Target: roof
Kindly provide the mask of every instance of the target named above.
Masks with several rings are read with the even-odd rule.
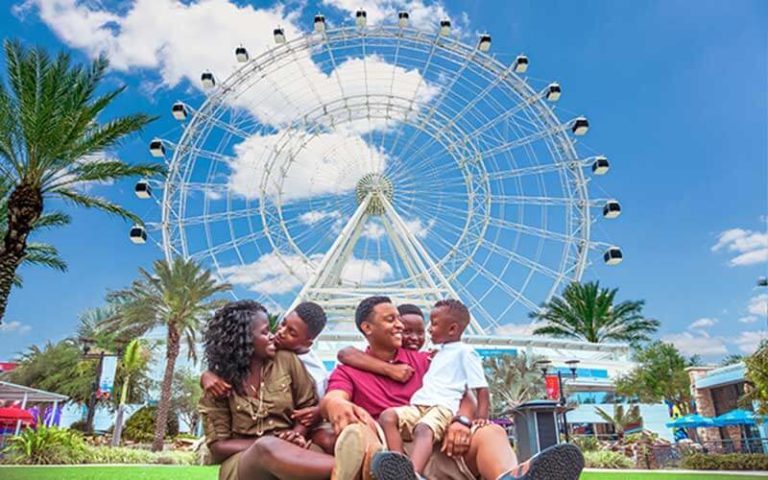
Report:
[[[42,390],[32,388],[3,381],[0,381],[0,400],[23,401],[26,395],[27,402],[53,402],[57,401],[62,402],[68,400],[67,396]]]
[[[743,382],[745,378],[746,371],[746,367],[744,363],[741,362],[736,364],[730,365],[725,367],[717,368],[708,372],[704,375],[695,380],[695,388],[712,388],[732,384]]]

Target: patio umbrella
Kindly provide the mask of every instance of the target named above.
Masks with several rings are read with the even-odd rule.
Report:
[[[672,428],[688,428],[711,427],[716,427],[715,423],[713,419],[708,417],[704,417],[698,414],[691,414],[689,415],[683,416],[676,419],[672,422],[666,424],[667,427]]]
[[[736,425],[755,425],[756,421],[755,416],[753,412],[741,409],[736,409],[719,416],[714,419],[716,426],[721,427]]]
[[[27,424],[33,423],[34,419],[33,415],[29,412],[20,408],[10,407],[0,407],[0,426],[9,427],[15,426],[18,421]]]

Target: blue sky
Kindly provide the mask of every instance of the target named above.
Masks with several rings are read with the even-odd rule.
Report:
[[[619,198],[624,210],[619,220],[595,223],[595,238],[622,246],[626,259],[619,267],[593,266],[584,277],[620,288],[619,299],[646,299],[646,315],[662,321],[660,336],[675,343],[686,352],[715,360],[724,354],[749,352],[765,331],[768,293],[755,288],[755,280],[766,273],[768,254],[768,97],[768,4],[760,1],[586,1],[470,1],[430,2],[325,0],[324,4],[291,1],[281,8],[270,2],[233,2],[240,6],[253,4],[253,13],[267,31],[280,19],[287,30],[308,29],[313,15],[319,10],[338,23],[360,5],[372,13],[404,7],[419,14],[450,15],[467,38],[485,30],[493,35],[493,55],[506,64],[522,51],[532,58],[529,76],[538,82],[559,81],[563,86],[562,112],[588,115],[592,127],[584,141],[589,150],[607,154],[612,160],[611,173],[591,183],[593,196]],[[153,2],[157,23],[143,13],[148,2],[87,2],[31,0],[5,3],[0,19],[3,35],[54,50],[67,49],[80,61],[101,50],[116,52],[107,84],[129,86],[110,112],[114,114],[143,110],[163,117],[112,154],[131,162],[151,160],[145,147],[152,137],[178,138],[182,130],[168,114],[171,103],[180,98],[197,105],[202,98],[199,89],[183,78],[191,61],[194,65],[200,39],[212,34],[203,23],[175,29],[170,0]],[[163,253],[150,243],[138,248],[127,241],[128,224],[99,213],[76,209],[71,226],[36,237],[56,244],[71,268],[64,274],[37,268],[23,268],[25,287],[12,293],[5,325],[0,328],[0,359],[8,358],[28,345],[71,335],[80,311],[100,305],[106,291],[128,285],[140,266],[147,267]],[[134,198],[131,182],[88,187],[95,193],[120,202],[147,219],[157,218],[158,206]],[[211,19],[225,18],[235,9],[223,0],[182,3],[208,9]],[[121,43],[120,34],[135,28],[147,45]],[[204,69],[209,53],[200,48],[197,70]],[[163,55],[144,51],[144,46],[163,46]],[[229,57],[232,44],[214,45]]]

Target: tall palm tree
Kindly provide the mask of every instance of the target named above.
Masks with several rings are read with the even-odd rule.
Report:
[[[26,251],[20,265],[30,265],[45,266],[62,272],[67,270],[67,263],[59,257],[57,249],[48,243],[28,242]],[[0,179],[0,238],[4,238],[8,229],[8,200],[9,186],[6,179]],[[44,213],[35,223],[33,228],[37,230],[47,228],[66,225],[70,222],[70,217],[62,212],[53,212],[49,213]],[[22,278],[16,271],[15,273],[12,285],[18,288],[22,287]]]
[[[531,400],[544,398],[546,394],[546,387],[540,371],[533,364],[542,358],[537,356],[527,357],[524,353],[516,356],[506,355],[486,358],[484,364],[489,382],[489,389],[492,401],[492,408],[491,413],[494,418],[501,418],[509,415],[510,410],[522,403]]]
[[[625,431],[628,426],[642,422],[642,418],[639,407],[638,405],[632,405],[625,410],[623,404],[615,404],[613,414],[611,414],[599,407],[595,407],[595,412],[607,423],[613,426],[615,432],[621,441],[624,437]]]
[[[106,108],[125,88],[118,88],[99,96],[96,92],[108,68],[107,57],[100,57],[87,67],[73,64],[68,54],[61,53],[53,59],[41,48],[26,49],[18,41],[4,41],[7,72],[7,85],[0,81],[0,177],[7,180],[10,192],[7,201],[7,226],[0,249],[0,320],[4,315],[17,268],[27,258],[28,236],[44,216],[46,198],[59,198],[78,206],[99,209],[126,219],[141,222],[136,216],[116,204],[85,192],[81,187],[90,182],[105,181],[134,176],[149,176],[163,172],[161,165],[130,165],[116,159],[95,160],[127,135],[139,130],[154,119],[146,114],[134,114],[99,122]]]
[[[138,374],[145,368],[150,359],[150,352],[142,340],[138,338],[134,338],[127,345],[123,354],[121,365],[124,376],[118,408],[116,416],[111,446],[119,446],[123,427],[123,422],[124,408],[128,395],[129,387],[132,377]]]
[[[656,332],[661,322],[646,318],[641,314],[645,301],[624,301],[614,306],[614,300],[618,289],[600,288],[599,282],[580,283],[575,282],[568,285],[561,296],[555,297],[542,306],[541,310],[531,313],[530,317],[545,324],[535,330],[534,334],[573,339],[593,343],[600,343],[613,341],[628,342],[633,345],[650,340],[650,335]]]
[[[140,277],[128,288],[110,293],[107,298],[116,305],[116,314],[104,324],[119,332],[129,331],[142,334],[154,328],[164,328],[166,332],[166,363],[162,384],[152,448],[156,451],[162,450],[170,404],[173,375],[182,340],[186,343],[190,357],[196,360],[195,345],[198,331],[203,321],[223,301],[210,299],[214,295],[231,289],[230,285],[218,283],[208,270],[203,269],[194,260],[186,260],[179,257],[169,264],[161,259],[153,263],[153,274],[140,268]]]

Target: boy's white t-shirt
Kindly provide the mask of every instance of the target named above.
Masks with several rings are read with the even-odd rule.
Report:
[[[422,387],[414,393],[410,401],[411,405],[424,406],[432,406],[439,405],[447,407],[455,414],[464,395],[466,389],[487,388],[488,386],[483,369],[481,356],[470,346],[460,341],[439,345],[426,374],[424,375]]]
[[[316,392],[319,400],[322,399],[325,394],[328,384],[328,374],[323,363],[317,355],[311,350],[304,354],[298,354],[299,358],[304,365],[308,372],[315,382]]]

